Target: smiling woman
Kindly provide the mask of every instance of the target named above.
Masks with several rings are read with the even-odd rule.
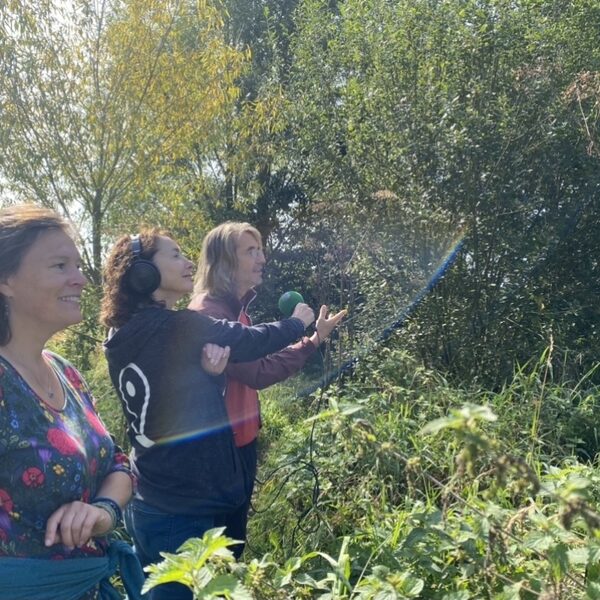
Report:
[[[135,236],[124,236],[116,242],[105,267],[105,293],[102,312],[103,323],[112,328],[105,350],[112,382],[120,397],[128,425],[128,434],[133,448],[132,461],[138,480],[136,495],[126,512],[126,525],[134,540],[137,553],[144,565],[161,560],[161,552],[175,552],[189,537],[200,537],[209,529],[224,523],[225,516],[246,502],[247,494],[223,398],[223,380],[220,376],[229,355],[236,360],[253,360],[279,350],[297,339],[314,319],[313,310],[300,303],[291,318],[281,322],[253,327],[217,320],[190,310],[172,310],[176,302],[192,291],[192,263],[182,255],[177,242],[160,230],[146,230]],[[180,584],[166,584],[150,591],[152,600],[192,599],[192,593]],[[207,347],[211,347],[217,361],[207,360]]]
[[[22,335],[25,330],[38,339],[46,340],[54,334],[68,326],[79,322],[82,318],[80,307],[80,298],[86,279],[80,270],[80,257],[73,241],[63,229],[55,229],[42,233],[22,258],[19,270],[8,276],[0,286],[0,291],[6,300],[11,315],[10,326]]]
[[[59,356],[43,348],[52,335],[81,320],[80,298],[86,279],[80,271],[80,257],[67,225],[55,212],[26,204],[0,211],[0,597],[5,599],[64,597],[86,599],[97,598],[99,585],[109,585],[108,579],[115,571],[108,559],[109,543],[107,535],[117,525],[122,509],[132,494],[132,481],[127,459],[115,445],[95,412],[93,398],[85,382],[73,366]],[[130,598],[139,597],[142,575],[140,570],[135,582],[128,586]],[[127,552],[127,547],[111,544],[111,552]]]
[[[170,308],[185,294],[191,292],[193,285],[193,262],[183,256],[179,247],[171,238],[163,235],[158,237],[156,246],[157,250],[154,255],[153,260],[160,274],[160,285],[154,295],[155,299],[160,302],[164,302],[166,307]]]

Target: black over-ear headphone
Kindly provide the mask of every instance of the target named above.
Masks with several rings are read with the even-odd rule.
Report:
[[[148,295],[155,291],[160,285],[161,278],[159,270],[151,260],[140,258],[143,251],[140,235],[135,235],[131,237],[131,249],[133,256],[133,261],[127,270],[125,276],[125,283],[130,290],[141,295]]]

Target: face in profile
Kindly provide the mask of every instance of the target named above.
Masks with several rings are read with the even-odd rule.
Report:
[[[156,265],[160,273],[161,279],[160,285],[153,295],[156,300],[161,300],[166,301],[168,306],[170,306],[180,299],[186,294],[191,292],[193,288],[193,263],[182,254],[181,250],[174,240],[166,236],[159,236],[157,246],[158,249],[152,258],[152,262]]]
[[[248,232],[243,232],[239,238],[236,245],[237,268],[234,273],[234,281],[240,294],[244,294],[250,289],[261,284],[263,280],[263,272],[266,261],[261,241]]]
[[[82,316],[80,304],[82,291],[87,281],[81,270],[81,262],[79,253],[72,239],[63,230],[57,229],[41,233],[23,257],[17,272],[7,278],[0,286],[0,292],[9,299],[11,327],[25,326],[35,331],[50,335],[82,320]]]

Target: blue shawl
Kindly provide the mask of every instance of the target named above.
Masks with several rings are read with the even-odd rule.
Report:
[[[128,596],[129,600],[143,600],[147,596],[141,594],[141,589],[144,582],[144,575],[140,564],[131,547],[123,541],[112,541],[105,557],[56,560],[19,558],[0,558],[0,599],[5,600],[46,600],[50,598],[59,598],[63,600],[77,600],[99,583],[99,600],[121,600],[121,596],[110,583],[110,578],[118,569]]]

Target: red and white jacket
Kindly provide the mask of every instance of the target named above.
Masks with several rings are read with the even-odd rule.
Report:
[[[240,363],[229,363],[225,371],[227,378],[225,401],[236,446],[243,447],[256,439],[260,426],[260,405],[257,391],[284,380],[301,370],[308,358],[316,351],[316,346],[305,336],[301,341],[282,350],[255,361]],[[230,321],[238,321],[246,325],[253,324],[246,310],[256,296],[256,292],[252,289],[240,300],[232,295],[217,297],[206,294],[195,295],[188,308],[218,319],[226,319]]]

